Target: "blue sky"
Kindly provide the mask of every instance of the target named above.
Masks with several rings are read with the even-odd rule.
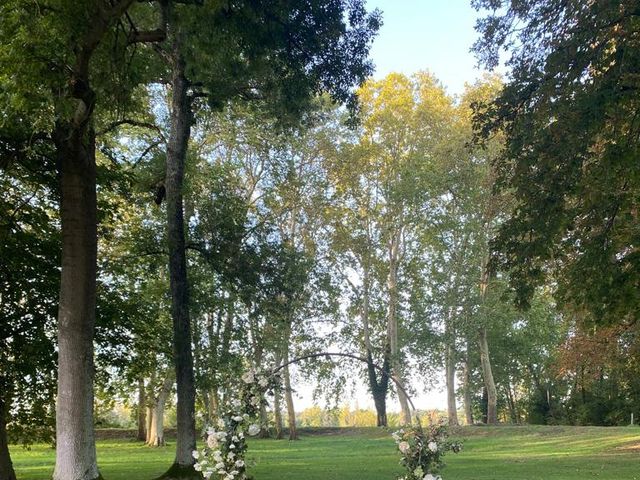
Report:
[[[437,76],[451,94],[462,93],[465,82],[473,82],[481,73],[475,67],[477,63],[470,49],[477,36],[474,27],[478,14],[470,5],[470,0],[367,0],[368,9],[379,8],[383,13],[383,25],[373,45],[371,56],[376,66],[375,78],[381,78],[392,71],[410,74],[420,70],[429,70]]]

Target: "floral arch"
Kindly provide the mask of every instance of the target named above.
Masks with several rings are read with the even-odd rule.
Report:
[[[258,371],[252,368],[242,376],[242,386],[238,398],[232,400],[231,405],[215,424],[206,427],[205,444],[201,449],[193,451],[196,470],[201,472],[205,480],[248,480],[246,459],[247,443],[247,436],[255,436],[262,430],[258,420],[260,407],[267,404],[266,396],[274,393],[280,386],[280,371],[287,366],[310,358],[327,357],[342,357],[367,362],[364,358],[348,353],[322,352],[298,357],[270,371]],[[443,422],[431,423],[426,427],[422,426],[416,409],[408,393],[407,398],[411,406],[414,419],[411,425],[405,426],[392,434],[401,455],[400,464],[405,467],[406,473],[396,480],[437,480],[441,478],[436,474],[444,466],[442,458],[447,451],[460,452],[461,443],[448,441],[448,428]],[[389,375],[398,388],[405,390],[393,377]],[[380,367],[374,364],[374,368],[388,374]]]

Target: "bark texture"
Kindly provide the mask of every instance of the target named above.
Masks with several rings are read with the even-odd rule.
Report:
[[[7,409],[4,401],[0,397],[0,480],[16,480],[16,476],[13,467],[8,445],[7,421],[8,409]]]
[[[56,463],[53,476],[54,480],[96,480],[99,476],[96,459],[93,418],[93,386],[94,374],[93,341],[95,322],[96,290],[97,224],[95,145],[95,135],[89,123],[89,112],[93,107],[93,92],[85,85],[86,91],[78,101],[77,111],[72,122],[57,121],[54,137],[57,149],[61,199],[62,263],[58,320],[58,385],[56,407]]]
[[[478,340],[480,359],[484,382],[486,390],[487,400],[487,406],[486,423],[492,425],[498,423],[497,414],[497,391],[491,365],[489,347],[487,337],[487,330],[484,326],[479,329]],[[489,281],[488,260],[484,261],[480,286],[482,303],[486,297]]]
[[[174,381],[174,374],[168,374],[164,381],[158,396],[155,401],[155,408],[153,414],[148,444],[154,447],[165,446],[164,433],[164,415],[166,402],[170,394]]]
[[[487,333],[486,328],[481,328],[479,332],[479,340],[480,358],[487,398],[487,416],[486,423],[492,425],[497,424],[497,392],[494,379],[493,377],[489,354],[489,348],[487,338]]]
[[[138,395],[137,418],[137,440],[142,441],[146,441],[147,430],[146,425],[146,392],[145,388],[144,379],[140,378],[138,381]]]
[[[188,81],[185,75],[185,62],[182,56],[179,39],[175,38],[172,49],[172,94],[169,137],[167,149],[165,187],[167,203],[167,236],[169,251],[170,290],[172,299],[173,343],[177,390],[177,425],[176,454],[174,465],[163,477],[168,478],[197,478],[199,474],[193,469],[194,461],[191,453],[196,447],[195,408],[195,386],[189,310],[189,298],[186,259],[186,249],[183,202],[183,185],[186,156],[192,118],[190,100],[188,96]]]

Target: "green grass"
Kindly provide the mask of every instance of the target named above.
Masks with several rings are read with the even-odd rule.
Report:
[[[640,428],[558,427],[472,427],[460,429],[456,436],[465,440],[464,451],[457,455],[450,454],[447,458],[447,466],[443,473],[444,480],[581,480],[593,478],[604,480],[640,480]],[[391,480],[403,471],[398,465],[399,458],[388,433],[375,429],[350,429],[335,433],[304,435],[299,442],[264,440],[255,440],[250,443],[249,460],[255,463],[250,472],[259,480]],[[159,449],[148,448],[133,441],[116,439],[98,441],[98,457],[101,470],[106,480],[151,480],[165,471],[173,460],[173,445]],[[19,480],[43,480],[50,477],[54,458],[53,449],[38,444],[29,451],[14,446],[12,453]]]

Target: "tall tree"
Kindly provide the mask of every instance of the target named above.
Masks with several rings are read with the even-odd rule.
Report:
[[[60,216],[62,235],[62,264],[58,320],[58,396],[56,406],[56,463],[54,479],[94,479],[99,477],[96,461],[93,427],[93,342],[95,323],[97,235],[96,170],[96,130],[94,124],[94,114],[98,100],[112,100],[117,103],[126,98],[132,83],[127,75],[120,76],[115,87],[114,75],[127,70],[128,62],[120,62],[125,57],[109,54],[115,51],[122,54],[130,40],[140,39],[134,32],[115,35],[117,27],[123,28],[119,21],[133,4],[133,0],[110,2],[95,0],[80,4],[63,1],[53,1],[43,5],[21,0],[4,1],[0,8],[2,45],[0,60],[3,70],[1,88],[4,105],[9,106],[2,122],[27,122],[51,132],[51,140],[55,146],[60,189]]]
[[[640,59],[640,47],[637,36],[637,3],[630,1],[615,2],[549,1],[477,1],[473,5],[493,11],[477,24],[481,36],[475,47],[480,60],[489,67],[498,65],[500,48],[506,49],[510,71],[508,82],[496,100],[477,117],[485,137],[500,128],[506,135],[506,149],[496,164],[500,188],[514,193],[513,209],[495,241],[496,265],[507,269],[521,305],[525,305],[550,272],[558,283],[558,297],[563,304],[590,311],[596,321],[629,323],[637,320],[640,299],[638,286],[640,263],[637,247],[640,232],[637,219],[639,188],[637,122],[638,101],[636,76]]]
[[[330,92],[338,101],[352,100],[351,87],[360,84],[372,70],[367,57],[370,41],[380,25],[377,12],[368,15],[361,2],[333,2],[321,1],[304,4],[289,1],[277,5],[248,2],[224,5],[217,2],[204,2],[196,7],[166,8],[170,38],[166,56],[170,62],[172,91],[165,185],[166,190],[170,277],[174,331],[174,350],[178,398],[178,437],[175,463],[164,477],[175,478],[194,476],[192,452],[195,448],[195,393],[189,310],[184,227],[183,190],[185,164],[196,97],[205,97],[211,106],[220,107],[230,100],[245,98],[261,100],[276,113],[294,119],[309,106],[313,95],[323,90]]]

